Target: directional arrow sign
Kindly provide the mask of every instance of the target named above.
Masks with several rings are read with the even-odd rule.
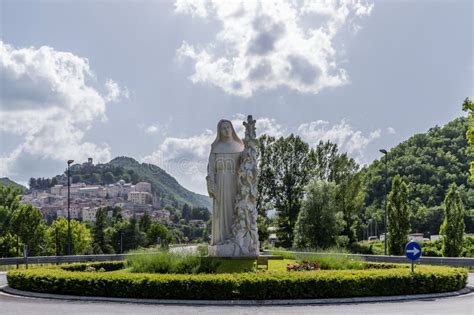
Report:
[[[420,258],[422,251],[420,246],[417,242],[411,241],[406,245],[405,249],[405,253],[407,258],[411,260],[416,260]]]

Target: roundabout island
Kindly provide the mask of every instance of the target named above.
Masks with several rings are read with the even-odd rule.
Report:
[[[308,257],[269,261],[268,269],[257,269],[255,259],[226,259],[193,255],[174,254],[160,251],[155,253],[137,254],[126,261],[114,262],[103,262],[34,268],[27,270],[15,270],[8,272],[7,277],[9,287],[17,290],[53,294],[94,297],[137,299],[171,300],[175,303],[200,300],[211,301],[235,301],[239,304],[247,304],[242,301],[289,300],[306,300],[309,304],[315,299],[353,298],[410,295],[453,292],[463,289],[466,285],[468,273],[466,269],[434,266],[417,266],[413,273],[409,265],[373,263],[351,260],[341,255],[329,257]]]
[[[209,246],[203,246],[194,252],[184,251],[171,251],[164,249],[150,249],[132,253],[126,261],[87,263],[33,268],[29,270],[15,270],[7,273],[8,286],[16,290],[47,294],[123,299],[157,300],[161,303],[214,303],[218,301],[229,304],[283,304],[316,303],[322,299],[353,299],[443,293],[458,291],[466,286],[468,275],[467,269],[459,268],[419,265],[414,269],[408,264],[371,263],[355,259],[343,254],[311,254],[287,252],[283,255],[267,257],[259,255],[260,246],[257,227],[257,187],[258,167],[257,158],[256,121],[249,115],[244,123],[246,136],[242,141],[236,133],[230,120],[222,120],[218,123],[216,137],[211,147],[206,180],[209,194],[213,201],[212,222],[212,233]],[[258,268],[264,257],[266,269]],[[422,252],[417,249],[408,249],[414,251]]]

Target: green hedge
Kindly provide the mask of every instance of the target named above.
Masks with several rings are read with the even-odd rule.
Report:
[[[248,273],[226,274],[144,274],[121,272],[73,272],[58,268],[44,268],[10,271],[7,275],[9,286],[21,290],[62,294],[116,297],[168,299],[207,299],[212,300],[235,299],[293,299],[330,298],[416,294],[453,291],[465,287],[467,279],[467,270],[460,268],[425,266],[417,266],[414,274],[407,268],[378,269],[368,270],[324,270],[312,272]]]
[[[92,267],[98,270],[102,268],[106,271],[114,271],[122,269],[125,267],[125,263],[122,261],[106,261],[102,262],[81,263],[77,263],[66,265],[61,266],[60,268],[67,271],[85,271],[87,267]]]

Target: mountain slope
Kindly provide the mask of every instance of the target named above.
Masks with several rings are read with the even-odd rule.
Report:
[[[211,208],[211,201],[209,197],[191,192],[179,184],[176,179],[159,167],[153,164],[141,163],[141,164],[132,158],[126,157],[116,157],[107,164],[117,167],[121,167],[127,170],[132,171],[139,176],[141,180],[150,182],[152,186],[153,191],[161,196],[166,202],[173,202],[175,201],[181,204],[186,203],[195,206]]]
[[[22,185],[15,182],[6,177],[2,177],[4,178],[0,178],[0,183],[5,186],[9,185],[10,184],[21,189],[22,191],[26,191],[28,189]]]
[[[469,163],[473,158],[473,150],[468,148],[466,137],[468,122],[464,116],[456,119],[441,127],[436,126],[425,133],[417,134],[388,151],[388,166],[389,188],[393,177],[398,173],[410,186],[410,198],[412,211],[414,214],[421,205],[428,208],[441,205],[449,185],[454,182],[460,187],[464,204],[466,210],[474,209],[474,192],[469,181]],[[384,158],[375,161],[363,171],[367,188],[366,199],[366,205],[374,209],[382,209],[384,197]]]

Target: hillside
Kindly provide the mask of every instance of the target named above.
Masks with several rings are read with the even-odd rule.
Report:
[[[192,206],[212,208],[211,201],[209,197],[191,192],[179,184],[176,179],[159,167],[155,165],[146,163],[141,163],[141,164],[132,158],[126,157],[116,157],[107,164],[117,167],[120,167],[139,176],[140,179],[151,183],[153,191],[169,202],[177,201],[180,204],[187,203]]]
[[[72,183],[83,182],[90,185],[106,185],[114,183],[122,179],[126,182],[130,182],[134,184],[141,181],[145,181],[151,183],[153,192],[161,198],[163,205],[169,204],[179,208],[186,203],[193,207],[205,207],[211,210],[211,200],[206,196],[197,194],[186,189],[179,184],[176,179],[157,166],[152,164],[140,163],[132,158],[128,157],[117,157],[107,163],[101,164],[84,163],[71,165],[70,169],[71,179]],[[67,180],[66,175],[62,174],[51,178],[30,178],[30,187],[34,189],[48,189],[56,184],[67,184]]]
[[[456,119],[441,127],[437,126],[424,133],[417,134],[388,151],[388,176],[390,185],[393,175],[400,174],[409,185],[409,200],[411,200],[411,208],[414,218],[420,209],[436,208],[442,205],[448,186],[454,181],[460,188],[465,208],[468,214],[474,207],[474,192],[469,181],[469,163],[473,158],[473,150],[468,148],[466,137],[468,122],[464,116]],[[380,158],[363,170],[366,187],[366,205],[369,211],[382,211],[384,196],[384,158]]]
[[[22,191],[26,191],[28,189],[22,185],[15,182],[6,177],[2,177],[4,178],[0,178],[0,183],[5,186],[6,186],[10,184],[21,189]]]

